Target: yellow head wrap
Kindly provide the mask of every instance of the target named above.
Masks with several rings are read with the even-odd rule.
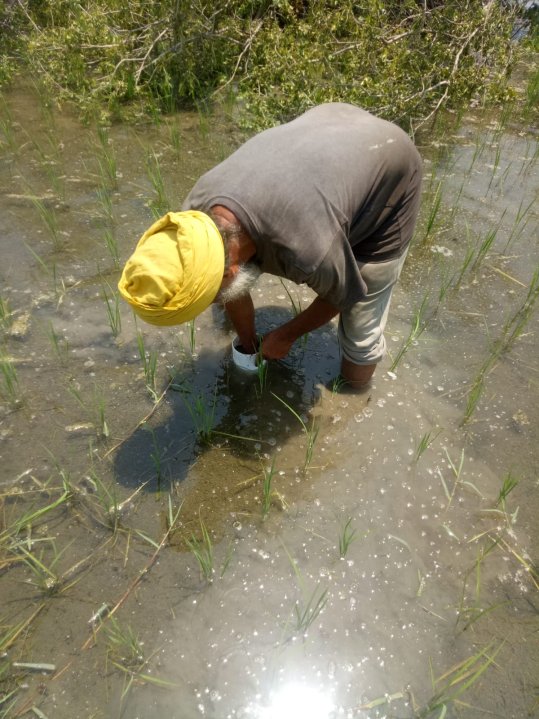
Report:
[[[121,294],[143,320],[156,325],[175,325],[191,320],[209,306],[219,291],[223,276],[225,259],[223,241],[213,221],[206,214],[196,211],[171,212],[155,222],[143,235],[125,266],[118,285]]]

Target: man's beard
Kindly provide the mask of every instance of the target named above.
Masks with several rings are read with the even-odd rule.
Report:
[[[251,262],[241,265],[229,286],[219,291],[216,300],[224,304],[235,301],[248,294],[261,274],[260,268]]]

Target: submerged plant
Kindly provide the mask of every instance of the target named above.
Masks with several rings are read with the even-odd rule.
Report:
[[[16,370],[12,359],[1,350],[0,351],[0,372],[3,382],[3,387],[2,394],[9,403],[13,405],[17,404],[20,400],[20,389],[17,371]]]
[[[41,199],[31,194],[29,198],[37,211],[43,223],[47,229],[53,241],[54,249],[59,249],[61,244],[60,241],[59,232],[56,214],[54,208],[49,206]]]
[[[298,316],[302,311],[302,306],[300,298],[294,299],[288,287],[280,277],[280,282],[288,297],[291,305],[294,317]],[[300,339],[303,347],[305,347],[308,341],[309,337],[309,333],[305,333]]]
[[[104,284],[102,287],[102,295],[105,305],[107,317],[110,329],[113,336],[116,337],[120,334],[122,326],[120,306],[120,300],[119,293],[114,291],[109,287],[110,295],[107,288]]]
[[[287,403],[272,391],[272,395],[286,407],[296,418],[300,423],[303,430],[306,441],[305,461],[304,463],[303,469],[305,472],[311,463],[314,449],[319,430],[319,428],[316,424],[313,416],[310,427],[307,426],[307,425],[297,412]]]
[[[185,396],[182,397],[193,422],[197,436],[204,442],[209,442],[214,432],[216,403],[216,396],[215,392],[211,404],[207,403],[203,395],[199,394],[189,401]]]
[[[350,517],[345,524],[339,537],[339,555],[342,560],[345,557],[352,542],[357,539],[356,533],[356,529],[351,526],[352,518]]]
[[[449,706],[455,702],[459,697],[478,681],[481,676],[494,661],[505,642],[501,642],[495,649],[492,641],[485,648],[454,666],[439,677],[435,679],[431,671],[431,678],[434,695],[426,705],[416,713],[417,719],[426,719],[434,716],[437,711],[436,718],[441,719],[446,716]]]
[[[106,128],[102,126],[98,126],[97,130],[97,134],[100,146],[101,156],[98,160],[102,180],[111,188],[115,188],[117,184],[117,163],[113,145]]]
[[[273,498],[275,493],[272,487],[272,483],[275,472],[275,458],[274,456],[270,467],[264,466],[262,471],[264,479],[263,484],[262,511],[262,518],[266,519],[269,514]]]
[[[212,541],[205,524],[200,518],[201,539],[199,539],[193,534],[190,539],[185,540],[188,547],[196,559],[200,570],[201,577],[210,583],[213,579],[214,573],[214,563],[213,546]]]
[[[318,585],[307,600],[298,601],[295,605],[295,628],[298,633],[305,634],[309,628],[318,617],[328,601],[328,588],[322,590]]]
[[[58,335],[51,321],[49,322],[48,329],[48,336],[56,356],[63,365],[67,363],[69,352],[69,343],[66,337]]]
[[[417,462],[421,456],[426,450],[435,440],[439,435],[443,429],[440,428],[435,432],[431,430],[425,433],[421,438],[415,453],[415,461]]]
[[[476,253],[475,258],[472,265],[472,269],[475,270],[479,267],[484,259],[491,248],[498,233],[499,225],[498,226],[489,230],[484,238],[480,243]]]
[[[0,326],[7,328],[12,324],[12,312],[10,308],[8,300],[4,300],[1,296],[0,299]]]
[[[152,436],[153,447],[153,451],[149,454],[154,466],[156,473],[156,480],[158,489],[160,490],[163,477],[163,461],[165,454],[162,449],[157,439],[156,433],[153,429],[149,429]]]
[[[537,199],[534,198],[523,208],[524,198],[523,198],[520,203],[515,219],[504,248],[504,253],[514,241],[519,239],[524,231],[530,219],[529,212],[535,205]]]
[[[164,215],[170,208],[170,203],[168,199],[162,174],[160,162],[156,153],[152,151],[148,154],[146,164],[148,176],[154,190],[155,196],[150,203],[150,205],[154,218],[157,219]]]
[[[425,317],[428,301],[428,294],[425,294],[420,305],[415,312],[412,321],[412,325],[408,336],[399,349],[390,366],[390,371],[394,371],[403,357],[409,349],[418,339],[426,328],[427,323],[426,322]]]
[[[427,242],[435,227],[440,209],[442,200],[442,181],[439,181],[436,187],[427,218],[425,233],[423,239],[423,243]]]
[[[147,389],[154,401],[157,401],[156,384],[157,358],[157,351],[153,350],[148,353],[147,354],[143,334],[137,329],[137,345],[143,369]]]
[[[110,190],[106,187],[101,187],[97,189],[97,196],[101,205],[102,217],[106,224],[112,227],[114,223],[114,215]]]

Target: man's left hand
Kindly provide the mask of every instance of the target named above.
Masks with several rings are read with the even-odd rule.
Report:
[[[281,326],[265,335],[262,340],[262,354],[265,359],[274,360],[282,359],[287,356],[295,340],[287,336]]]

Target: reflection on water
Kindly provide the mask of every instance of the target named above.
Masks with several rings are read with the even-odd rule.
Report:
[[[263,719],[296,719],[300,716],[310,717],[312,719],[330,719],[335,707],[329,695],[320,689],[300,684],[291,683],[283,686],[271,696],[269,705],[255,709],[253,716]]]
[[[270,364],[266,388],[236,369],[230,361],[231,331],[218,307],[204,313],[190,330],[137,327],[127,307],[119,306],[121,332],[114,334],[115,241],[122,261],[151,220],[157,170],[178,205],[200,173],[220,159],[236,141],[218,118],[210,136],[201,136],[196,115],[180,115],[151,128],[108,128],[106,139],[61,113],[50,127],[27,109],[40,103],[23,85],[7,97],[12,121],[10,142],[2,141],[0,175],[9,192],[0,197],[2,330],[0,433],[2,480],[0,540],[2,623],[20,639],[7,645],[8,661],[55,662],[55,678],[35,676],[7,664],[7,689],[19,707],[34,706],[48,716],[209,718],[274,717],[478,717],[478,711],[515,719],[538,712],[534,694],[538,670],[537,479],[538,411],[537,310],[527,298],[537,264],[537,139],[523,127],[502,128],[484,113],[446,131],[442,139],[420,143],[426,171],[422,220],[393,303],[387,335],[392,358],[406,341],[425,296],[426,313],[394,373],[384,361],[368,393],[358,396],[331,389],[339,363],[334,324],[310,334],[283,363]],[[277,278],[263,277],[253,293],[262,332],[291,316],[290,299]],[[149,393],[137,339],[138,331],[157,362],[156,384]],[[210,440],[202,442],[191,410],[197,401],[212,417]],[[523,317],[526,321],[515,340],[490,361],[493,351]],[[295,300],[305,306],[312,297],[307,289],[288,286]],[[318,430],[310,466],[304,470],[311,426]],[[114,179],[103,167],[113,151],[118,166]],[[87,621],[103,608],[103,624],[90,627]]]

